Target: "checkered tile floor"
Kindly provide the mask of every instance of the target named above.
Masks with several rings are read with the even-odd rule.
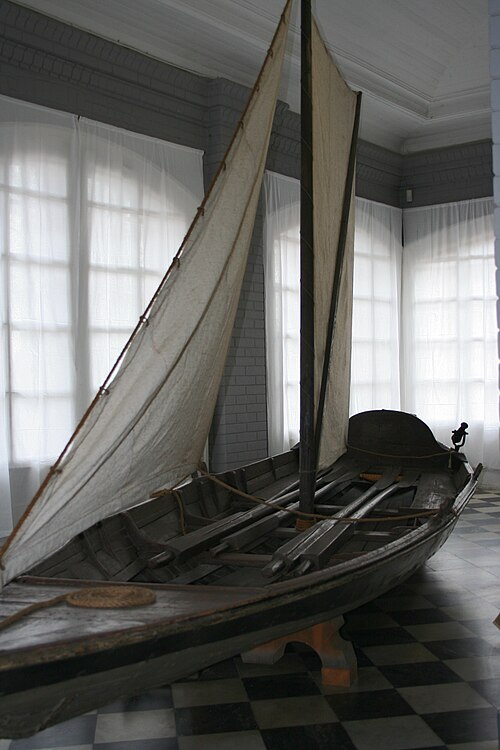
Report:
[[[289,649],[280,663],[272,667],[243,664],[239,658],[224,662],[205,671],[199,678],[183,681],[78,718],[23,740],[0,743],[0,750],[183,750],[407,750],[447,748],[455,750],[498,750],[497,709],[500,705],[500,631],[491,623],[500,611],[500,495],[481,493],[475,496],[445,547],[405,584],[347,616],[344,634],[353,640],[358,655],[359,681],[353,689],[321,687],[318,658],[306,648]]]

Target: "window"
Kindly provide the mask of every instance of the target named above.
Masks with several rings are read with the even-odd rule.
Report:
[[[351,413],[373,408],[399,408],[399,292],[401,253],[401,210],[357,198],[356,207],[352,357],[351,376]],[[273,453],[285,450],[299,440],[299,338],[300,322],[299,281],[300,277],[299,214],[299,182],[271,173],[265,173],[266,215],[266,324],[267,346],[269,450]]]
[[[265,256],[265,297],[268,421],[268,435],[269,451],[273,454],[286,450],[299,440],[299,360],[300,352],[299,341],[300,319],[299,291],[300,265],[299,231],[300,213],[298,182],[272,173],[265,173],[264,182],[266,203]]]
[[[0,164],[0,207],[3,235],[0,254],[2,291],[5,299],[1,317],[6,367],[5,377],[11,466],[35,466],[52,463],[66,443],[76,423],[113,364],[180,245],[203,194],[202,153],[2,97]],[[30,491],[36,488],[38,477],[34,477]]]
[[[72,352],[72,326],[70,302],[70,283],[69,162],[70,142],[64,133],[26,126],[19,128],[11,147],[3,152],[0,185],[4,233],[2,264],[5,301],[5,335],[7,371],[6,375],[10,412],[10,439],[12,463],[23,464],[37,457],[45,458],[56,455],[65,437],[69,436],[74,419],[74,368]]]
[[[490,468],[499,467],[498,442],[498,397],[495,305],[496,301],[493,231],[493,206],[490,198],[409,210],[405,214],[404,290],[405,350],[405,408],[415,412],[431,426],[440,440],[449,444],[451,431],[463,421],[469,423],[468,453],[474,461],[484,461]]]
[[[438,439],[449,445],[451,432],[463,421],[469,423],[468,455],[473,463],[482,461],[490,468],[499,468],[496,304],[492,200],[484,199],[404,211],[405,247],[401,245],[402,212],[398,209],[356,198],[351,391],[350,413],[376,408],[402,409],[416,414],[430,426]],[[298,440],[299,420],[299,207],[299,182],[266,173],[266,331],[267,339],[269,448],[272,453],[285,450]]]
[[[354,413],[377,408],[400,409],[400,372],[399,353],[401,246],[401,210],[362,199],[356,199],[353,315],[350,412]]]

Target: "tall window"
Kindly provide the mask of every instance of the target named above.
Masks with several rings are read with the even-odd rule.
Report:
[[[179,247],[203,193],[201,153],[2,97],[0,121],[0,207],[3,232],[1,248],[2,328],[5,369],[5,397],[11,466],[36,467],[26,492],[35,489],[41,472],[60,452],[93,394],[104,379]]]
[[[398,409],[400,405],[400,372],[399,349],[400,317],[400,283],[402,242],[402,210],[361,199],[356,199],[352,350],[351,395],[350,412],[354,413],[377,408]]]
[[[300,253],[299,242],[300,220],[299,189],[298,182],[272,173],[265,173],[264,183],[266,203],[265,302],[266,330],[268,424],[268,440],[270,453],[277,453],[287,449],[297,442],[299,435],[299,366],[300,346],[299,342],[300,320],[299,290],[300,270]]]
[[[352,358],[351,377],[351,413],[373,408],[399,408],[399,288],[401,257],[401,210],[357,198],[356,205]],[[298,182],[272,173],[265,173],[266,216],[266,251],[265,266],[269,449],[273,452],[289,449],[299,438],[299,346],[300,312],[299,290],[300,266],[299,231],[300,211]]]
[[[92,393],[98,388],[116,360],[138,319],[161,280],[184,236],[202,196],[201,159],[199,153],[153,141],[154,150],[150,155],[142,148],[130,148],[129,135],[104,126],[86,122],[82,124],[85,147],[85,185],[87,201],[87,215],[89,280],[90,384]],[[179,180],[180,175],[192,185],[190,190]],[[103,138],[103,131],[112,134],[113,138]],[[151,143],[141,139],[141,146]],[[166,151],[167,158],[163,155],[158,151]]]
[[[70,191],[69,168],[72,138],[64,131],[47,129],[43,125],[27,124],[16,128],[10,139],[2,136],[2,165],[0,181],[3,235],[2,252],[2,276],[5,301],[4,316],[6,355],[3,361],[7,364],[6,379],[10,415],[9,428],[12,463],[21,464],[55,455],[74,422],[74,364],[72,350],[70,226]]]
[[[468,453],[474,461],[482,461],[491,468],[500,468],[498,437],[498,395],[496,303],[493,228],[493,204],[490,198],[409,210],[405,212],[405,238],[404,271],[405,371],[404,408],[415,412],[434,429],[436,435],[444,442],[449,443],[450,430],[464,421],[469,424]]]
[[[469,423],[468,455],[473,463],[481,461],[491,468],[500,468],[499,444],[496,304],[492,201],[488,199],[406,210],[403,217],[401,210],[357,198],[356,207],[351,388],[351,413],[376,408],[401,409],[415,413],[431,427],[438,439],[449,445],[451,431],[463,421]],[[284,450],[298,440],[299,302],[299,183],[273,174],[266,174],[266,331],[267,335],[269,444],[272,452]],[[404,252],[401,243],[403,219],[405,240]]]

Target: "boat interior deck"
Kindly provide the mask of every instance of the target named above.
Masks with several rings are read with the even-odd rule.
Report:
[[[262,587],[364,555],[408,534],[430,519],[419,513],[449,506],[457,494],[457,474],[417,465],[364,463],[347,454],[318,479],[316,491],[316,522],[309,528],[297,529],[298,493],[297,453],[293,451],[214,478],[203,476],[174,492],[168,492],[132,509],[98,523],[29,572],[43,578],[85,579],[122,582],[168,583],[174,585],[204,585]],[[267,504],[257,504],[245,495],[264,499]]]

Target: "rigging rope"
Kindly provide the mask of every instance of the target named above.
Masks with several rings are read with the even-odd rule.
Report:
[[[397,459],[412,460],[416,460],[429,459],[434,457],[454,455],[454,451],[446,450],[434,453],[423,455],[410,455],[406,456],[402,455],[395,455],[383,453],[379,451],[372,451],[354,446],[347,443],[347,448],[370,455],[379,456],[385,458]]]
[[[231,492],[255,503],[270,507],[274,510],[282,510],[287,512],[300,518],[316,521],[321,520],[336,520],[347,523],[390,522],[432,517],[440,514],[440,509],[434,509],[402,515],[382,517],[352,518],[354,517],[339,517],[332,515],[324,515],[313,513],[309,513],[291,509],[286,506],[280,505],[267,501],[262,498],[248,493],[232,486],[225,482],[215,475],[199,467],[198,470],[202,475]]]

